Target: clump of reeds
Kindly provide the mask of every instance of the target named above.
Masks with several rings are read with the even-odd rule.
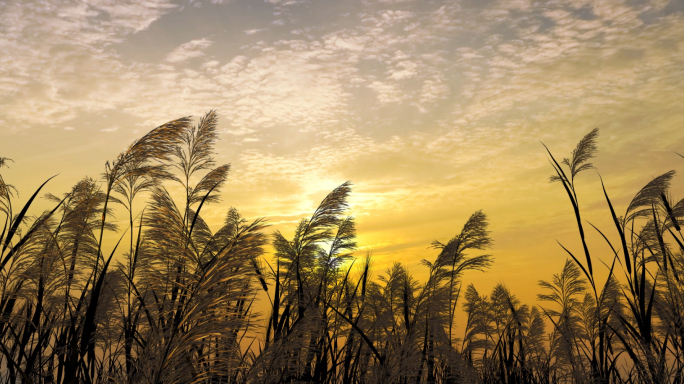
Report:
[[[591,266],[592,257],[586,245],[574,185],[574,171],[568,176],[549,152],[556,174],[553,178],[562,182],[572,202],[585,251],[586,267],[571,252],[566,250],[582,273],[566,266],[565,275],[573,274],[575,281],[589,281],[593,294],[587,294],[580,288],[577,293],[578,300],[569,300],[563,307],[569,322],[579,326],[580,333],[571,334],[556,326],[557,334],[570,340],[575,345],[574,352],[566,350],[565,354],[573,358],[576,366],[571,368],[578,377],[583,371],[591,380],[607,382],[636,381],[650,383],[681,383],[684,364],[681,355],[684,339],[681,302],[684,289],[680,278],[684,264],[684,240],[680,228],[684,199],[674,203],[669,195],[669,183],[676,172],[670,171],[652,179],[635,195],[622,216],[618,216],[604,186],[603,191],[619,242],[615,244],[599,229],[591,225],[608,244],[613,253],[607,281],[601,287],[596,283]],[[572,169],[574,162],[581,163],[592,157],[595,150],[594,140],[599,132],[595,129],[580,142],[570,161],[563,160]],[[620,276],[615,275],[616,261],[624,273]],[[618,359],[622,354],[630,364],[619,364]],[[571,321],[573,314],[578,317]],[[585,164],[583,170],[591,166]]]
[[[492,246],[486,214],[476,211],[450,241],[431,243],[436,254],[423,260],[429,275],[424,283],[413,277],[406,265],[396,263],[373,279],[371,254],[357,262],[355,221],[347,212],[351,183],[344,183],[327,195],[310,217],[301,220],[290,238],[277,231],[268,237],[264,218],[249,222],[231,207],[221,228],[213,232],[200,214],[219,201],[219,192],[227,180],[229,165],[216,165],[212,156],[218,116],[212,110],[193,126],[189,118],[174,120],[151,131],[110,162],[99,179],[84,178],[63,196],[46,195],[55,207],[34,217],[28,211],[46,184],[41,185],[22,208],[12,206],[17,191],[0,176],[0,211],[6,217],[0,237],[0,381],[11,383],[194,383],[551,383],[682,382],[684,338],[683,300],[684,242],[679,221],[684,214],[684,200],[673,201],[668,190],[673,171],[651,180],[635,197],[620,217],[603,189],[619,243],[614,243],[594,225],[613,252],[605,283],[595,280],[596,258],[588,244],[575,185],[577,174],[593,167],[588,161],[595,155],[598,129],[584,137],[569,157],[559,162],[548,152],[556,174],[550,179],[561,184],[569,197],[577,223],[583,255],[579,257],[564,247],[570,258],[560,273],[540,282],[542,307],[523,304],[501,283],[485,296],[471,284],[463,288],[463,274],[470,270],[486,271],[494,259],[483,252]],[[111,219],[117,206],[126,211],[126,225],[116,226]],[[105,231],[119,233],[116,244],[104,244]],[[459,305],[467,314],[466,324],[455,324]],[[257,298],[268,304],[265,313],[254,312]],[[264,246],[270,242],[275,253],[265,258]],[[11,161],[0,157],[0,169]]]

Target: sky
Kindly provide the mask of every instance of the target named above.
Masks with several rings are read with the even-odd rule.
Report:
[[[620,213],[633,195],[655,176],[684,165],[684,126],[684,1],[647,1],[415,0],[129,0],[0,1],[0,155],[15,161],[1,174],[20,191],[19,201],[25,201],[40,183],[58,173],[45,189],[60,195],[86,175],[97,177],[105,164],[137,138],[166,121],[191,115],[197,118],[213,108],[220,114],[216,160],[233,166],[221,202],[205,213],[210,224],[219,225],[231,205],[249,218],[266,217],[273,226],[291,236],[294,223],[310,214],[331,189],[350,179],[354,183],[350,212],[358,221],[359,256],[372,251],[376,276],[396,261],[405,262],[418,277],[426,275],[420,259],[434,260],[437,252],[428,247],[433,240],[445,242],[456,235],[472,212],[482,209],[490,218],[495,262],[489,273],[468,273],[463,280],[486,292],[502,281],[525,302],[533,302],[538,289],[536,282],[560,271],[566,257],[557,240],[575,252],[581,249],[570,204],[561,185],[547,183],[553,171],[541,141],[559,158],[567,156],[580,138],[597,126],[600,130],[595,168],[578,177],[579,200],[586,219],[611,233],[609,212],[602,195],[598,172]],[[611,256],[606,244],[592,231],[588,241],[605,261]],[[677,198],[683,184],[675,178],[672,194]]]

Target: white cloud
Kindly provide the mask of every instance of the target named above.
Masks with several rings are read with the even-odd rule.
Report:
[[[94,0],[86,3],[74,0],[58,1],[27,1],[0,3],[0,51],[4,52],[0,60],[0,103],[3,117],[13,121],[20,121],[24,126],[34,124],[58,124],[76,117],[79,113],[115,108],[126,98],[130,99],[129,88],[135,73],[128,73],[108,47],[123,40],[128,35],[144,30],[174,5],[165,0],[153,0],[142,2],[125,0],[114,2],[106,0]]]
[[[419,102],[421,106],[419,110],[423,113],[428,111],[424,106],[434,102],[440,99],[444,99],[448,97],[450,93],[450,90],[448,86],[445,82],[440,76],[436,76],[435,78],[424,81],[420,93]]]
[[[411,78],[417,76],[418,63],[411,61],[402,61],[397,64],[396,68],[390,69],[390,77],[395,80],[402,80]]]
[[[220,63],[220,62],[215,60],[211,60],[202,64],[202,68],[206,69],[209,68],[213,68],[217,67]]]
[[[115,132],[119,130],[121,128],[118,126],[112,126],[112,127],[101,129],[100,131],[109,133],[111,132]]]
[[[216,108],[231,126],[225,133],[243,139],[258,131],[290,127],[318,133],[378,121],[378,131],[409,123],[409,119],[399,122],[392,116],[376,116],[377,110],[415,106],[420,113],[410,117],[427,123],[414,129],[461,126],[466,128],[499,129],[494,120],[506,121],[521,110],[519,105],[566,114],[558,105],[575,105],[574,112],[594,104],[616,103],[620,94],[644,100],[661,100],[656,85],[681,86],[682,76],[676,76],[676,44],[684,34],[682,16],[671,16],[647,27],[639,18],[640,8],[616,4],[594,4],[595,20],[580,20],[563,6],[518,2],[495,2],[485,11],[463,10],[458,2],[442,1],[438,8],[417,10],[411,2],[398,2],[387,11],[383,5],[364,8],[356,24],[326,25],[315,28],[293,25],[301,34],[283,34],[284,40],[251,42],[255,39],[245,36],[265,30],[248,24],[233,38],[248,41],[241,49],[206,56],[206,49],[222,36],[193,40],[175,48],[165,59],[152,64],[124,61],[110,46],[149,26],[171,7],[163,1],[130,4],[122,8],[104,0],[88,4],[68,2],[43,9],[28,2],[6,6],[0,13],[0,48],[6,55],[0,58],[0,117],[13,122],[21,120],[33,124],[60,124],[83,114],[115,109],[142,120],[141,125],[150,126],[180,115],[200,114],[208,108]],[[536,17],[549,18],[551,27],[541,32]],[[510,16],[509,8],[518,9],[519,17]],[[275,17],[297,22],[281,13]],[[629,60],[637,60],[644,65],[631,65]],[[669,40],[674,48],[663,48]]]
[[[67,131],[75,130],[75,128],[70,126],[65,126],[63,129]]]
[[[269,29],[247,29],[249,30],[244,30],[243,32],[248,35],[252,35],[263,31],[267,31]]]
[[[379,102],[383,104],[400,102],[402,99],[400,88],[394,83],[375,81],[368,86],[372,89],[377,93],[377,97]]]
[[[176,48],[166,56],[165,60],[172,63],[177,63],[185,61],[194,58],[204,56],[203,50],[211,46],[213,42],[209,39],[203,38],[204,39],[193,40],[189,42],[185,43],[181,45]]]
[[[250,129],[246,128],[242,128],[231,130],[227,130],[224,132],[231,135],[240,136],[256,132],[254,129]]]

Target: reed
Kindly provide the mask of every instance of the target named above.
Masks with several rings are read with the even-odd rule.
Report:
[[[220,201],[220,191],[228,177],[230,165],[217,165],[213,159],[217,114],[212,110],[193,125],[190,118],[176,119],[153,130],[106,164],[99,179],[85,178],[60,197],[44,194],[54,207],[37,215],[28,213],[50,179],[37,188],[23,207],[13,207],[17,190],[0,175],[0,210],[5,218],[0,238],[0,381],[11,383],[418,383],[682,383],[684,367],[684,238],[679,220],[684,216],[684,200],[673,200],[669,190],[674,170],[648,181],[619,217],[605,187],[606,212],[615,228],[604,231],[583,220],[576,184],[597,152],[598,129],[583,137],[570,155],[559,162],[546,147],[554,173],[550,180],[561,185],[570,202],[582,247],[581,256],[561,245],[569,257],[560,273],[540,280],[539,306],[524,304],[502,283],[486,295],[464,280],[467,273],[488,270],[495,259],[485,252],[493,245],[486,214],[476,210],[455,236],[446,242],[434,241],[421,260],[428,274],[424,282],[414,277],[406,265],[397,262],[385,271],[374,272],[372,254],[356,259],[356,225],[347,208],[352,185],[346,181],[328,194],[310,216],[301,220],[291,236],[276,231],[268,235],[266,219],[247,220],[233,207],[214,233],[201,215]],[[596,230],[612,251],[607,280],[597,281],[596,251],[587,241],[586,230]],[[125,225],[113,224],[114,206],[126,213]],[[118,234],[118,242],[105,245],[105,231]],[[455,322],[461,309],[467,317],[464,325]],[[0,157],[0,170],[12,160]],[[266,311],[255,311],[259,300]],[[275,253],[264,253],[269,243]]]

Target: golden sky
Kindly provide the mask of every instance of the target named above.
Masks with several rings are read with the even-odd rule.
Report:
[[[674,151],[684,153],[684,3],[680,0],[569,1],[493,0],[224,0],[171,2],[166,0],[8,0],[0,4],[0,155],[16,161],[2,175],[19,189],[23,201],[48,177],[60,173],[45,189],[59,195],[84,176],[99,176],[105,163],[135,139],[165,121],[217,109],[220,115],[217,161],[233,165],[223,202],[204,214],[218,225],[231,205],[252,219],[263,215],[288,235],[294,223],[311,212],[326,193],[348,179],[354,183],[351,212],[357,219],[361,251],[373,250],[376,275],[396,260],[408,263],[419,277],[424,272],[419,260],[437,256],[428,246],[433,240],[448,241],[475,210],[481,209],[490,216],[496,263],[489,274],[471,273],[464,278],[486,293],[496,282],[505,282],[524,302],[534,302],[537,281],[559,271],[566,257],[555,239],[577,252],[580,248],[572,211],[561,185],[547,183],[551,170],[541,140],[559,157],[567,156],[580,138],[594,127],[600,128],[598,157],[594,161],[619,212],[624,210],[630,198],[653,177],[684,164]],[[610,232],[609,215],[595,170],[579,176],[579,198],[586,219]],[[602,240],[590,232],[589,242],[605,261],[611,256]]]

